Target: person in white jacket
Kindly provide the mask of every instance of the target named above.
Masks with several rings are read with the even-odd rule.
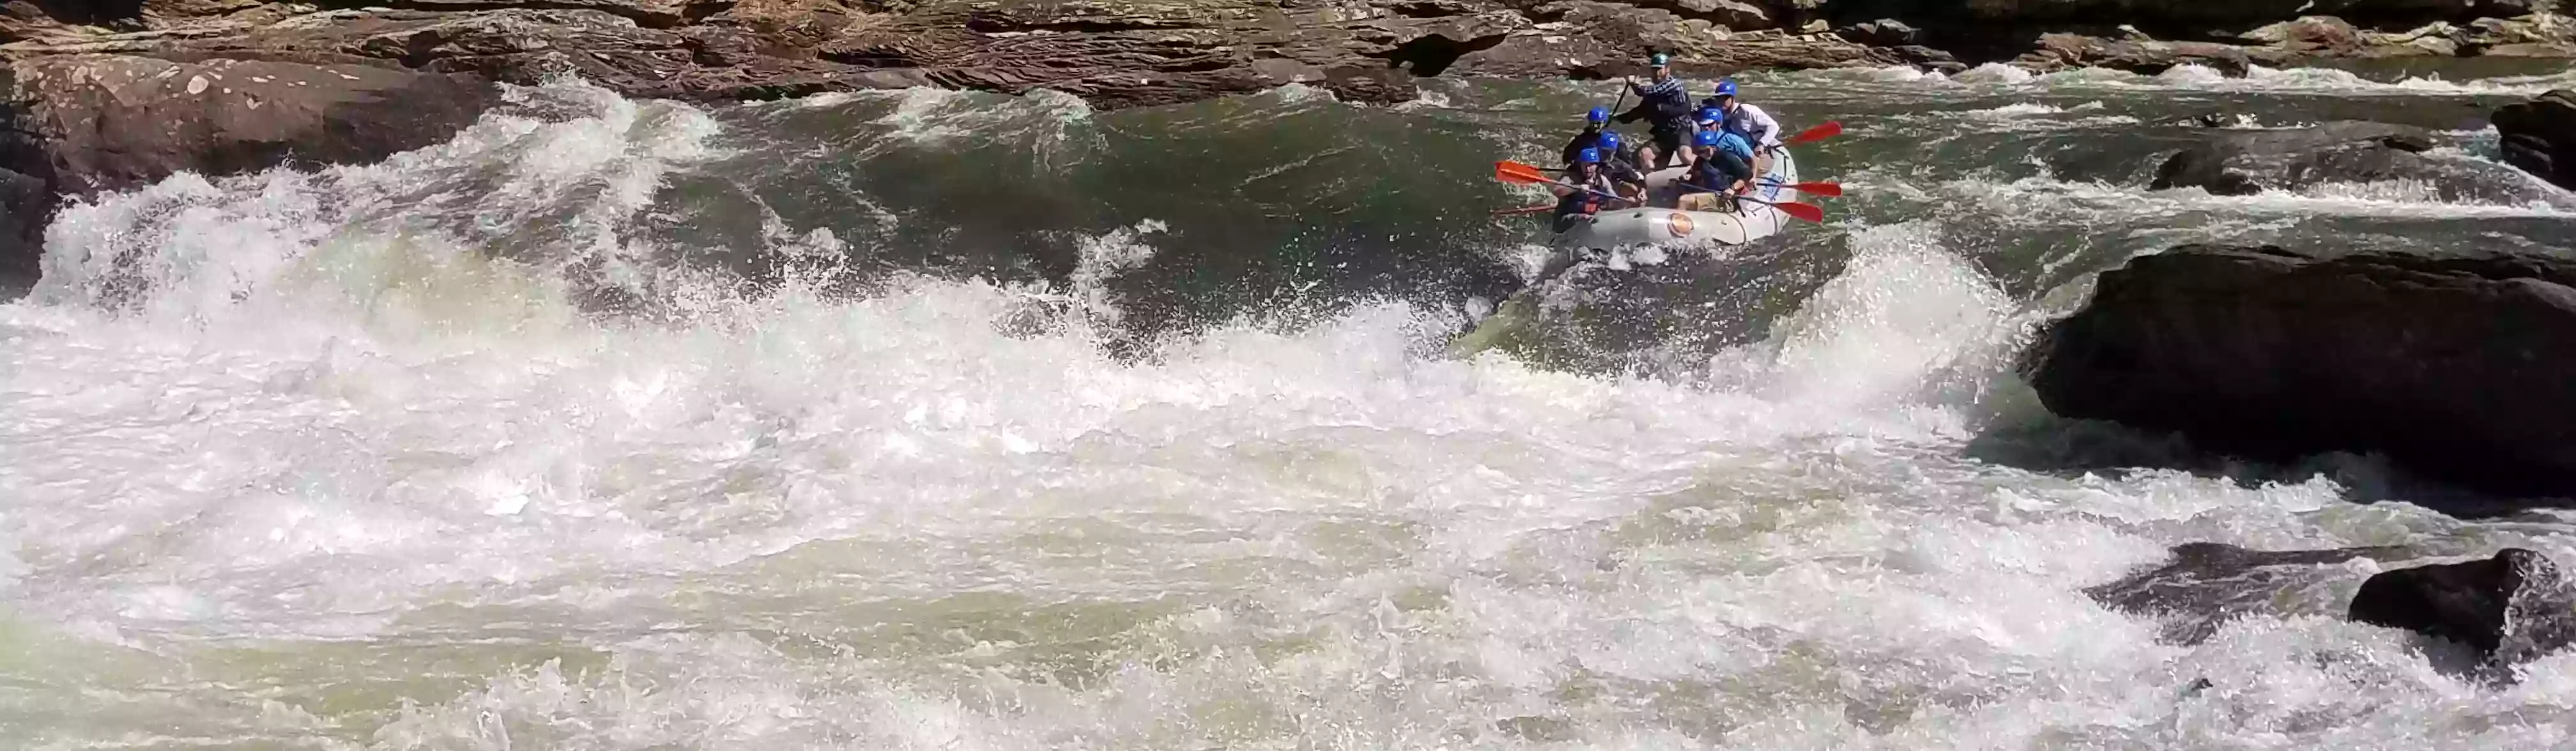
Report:
[[[1753,167],[1756,175],[1768,175],[1773,152],[1782,145],[1780,127],[1776,121],[1759,107],[1745,103],[1737,95],[1737,86],[1730,78],[1719,81],[1709,101],[1725,115],[1722,127],[1741,136],[1754,147],[1757,155]]]

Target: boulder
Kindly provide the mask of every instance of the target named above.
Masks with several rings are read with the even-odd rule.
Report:
[[[2484,659],[2501,665],[2525,662],[2576,643],[2576,591],[2553,560],[2527,549],[2507,548],[2486,559],[2385,571],[2366,580],[2350,602],[2348,617],[2355,621],[2387,627],[2405,629],[2470,646]]]
[[[2180,432],[2207,449],[2259,459],[2282,460],[2328,451],[2378,452],[2428,477],[2504,494],[2576,494],[2576,421],[2576,383],[2565,378],[2576,359],[2576,260],[2531,253],[2423,250],[2343,252],[2189,244],[2136,259],[2100,275],[2094,297],[2073,314],[2049,325],[2024,357],[2022,369],[2043,404],[2057,416],[2109,420],[2145,430]]]
[[[2212,195],[2231,196],[2260,193],[2265,187],[2249,174],[2229,167],[2228,161],[2242,152],[2216,144],[2203,144],[2177,152],[2160,165],[2149,187],[2152,191],[2197,187]]]
[[[2576,92],[2555,89],[2529,102],[2505,106],[2495,112],[2491,121],[2499,133],[2502,156],[2506,162],[2563,188],[2576,190]]]
[[[361,65],[326,65],[223,59],[187,63],[120,55],[56,55],[16,61],[1,109],[9,125],[0,147],[0,196],[10,227],[0,265],[32,269],[51,196],[137,187],[181,171],[220,175],[267,168],[288,160],[319,164],[364,162],[443,141],[476,119],[497,92],[489,85],[470,78]],[[43,185],[31,199],[26,189]]]
[[[2278,611],[2277,601],[2323,587],[2344,577],[2337,564],[2363,557],[2384,557],[2401,553],[2399,548],[2379,547],[2284,551],[2259,551],[2219,543],[2197,542],[2175,546],[2168,562],[2084,591],[2102,605],[2127,613],[2162,617],[2161,639],[2170,643],[2197,644],[2212,635],[2223,623],[2248,614]]]
[[[2417,155],[2433,147],[2428,132],[2415,127],[2363,121],[2330,121],[2299,129],[2235,131],[2216,128],[2212,121],[2198,123],[2211,128],[2203,141],[2173,154],[2160,164],[2148,188],[2158,190],[2198,187],[2214,195],[2247,195],[2265,190],[2328,182],[2367,182],[2403,178],[2440,181],[2445,174],[2438,162]]]

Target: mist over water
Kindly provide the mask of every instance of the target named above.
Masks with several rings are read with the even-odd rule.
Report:
[[[2505,544],[2576,557],[2561,516],[2462,522],[2387,496],[2386,469],[2367,457],[2328,457],[2259,483],[2165,469],[2069,471],[1989,461],[1994,441],[2091,441],[2049,420],[2010,368],[2035,325],[2081,301],[2089,273],[2183,241],[2576,248],[2576,202],[2495,163],[2481,110],[2568,79],[2558,71],[2450,81],[2422,72],[2260,71],[2247,78],[1976,70],[1945,78],[1898,70],[1755,75],[1747,88],[1791,129],[1839,118],[1850,134],[1800,152],[1802,178],[1843,182],[1827,222],[1739,249],[1626,254],[1578,272],[1632,287],[1540,280],[1539,222],[1485,216],[1539,197],[1487,179],[1494,159],[1544,162],[1606,86],[1432,81],[1415,104],[1365,109],[1301,87],[1181,107],[1097,113],[1072,97],[905,91],[720,108],[626,100],[574,81],[530,89],[450,143],[365,167],[170,181],[73,206],[50,229],[42,283],[0,323],[0,734],[31,748],[606,749],[695,748],[2544,748],[2576,742],[2576,656],[2544,657],[2502,684],[2447,669],[2439,646],[2339,618],[2352,589],[2380,564],[2360,558],[2191,647],[2157,641],[2158,620],[2108,611],[2081,593],[2197,540],[2267,549],[2396,544],[2428,556],[2480,555]],[[2361,116],[2435,129],[2442,175],[2233,198],[2139,187],[2203,113],[2255,130]],[[1448,340],[1524,289],[1578,319],[1585,352],[1447,356]]]

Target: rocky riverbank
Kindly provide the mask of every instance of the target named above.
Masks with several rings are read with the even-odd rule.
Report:
[[[12,67],[5,107],[12,126],[0,151],[0,280],[32,278],[41,229],[58,195],[130,186],[184,169],[220,174],[292,160],[362,161],[445,137],[480,111],[492,82],[529,84],[569,73],[630,96],[723,100],[785,97],[837,90],[929,86],[1021,93],[1043,88],[1079,95],[1104,108],[1176,103],[1300,82],[1326,88],[1347,101],[1409,101],[1417,76],[1474,76],[1594,79],[1634,73],[1647,50],[1677,52],[1682,73],[1700,77],[1749,68],[1910,65],[1950,70],[1997,61],[2041,71],[2088,65],[2150,72],[2189,62],[2229,70],[2317,57],[2576,55],[2576,26],[2546,0],[2209,4],[2054,0],[1900,3],[1859,0],[1365,0],[1354,2],[1167,0],[393,0],[381,3],[242,0],[14,0],[0,4],[0,57]],[[419,118],[393,116],[413,105],[426,109]]]

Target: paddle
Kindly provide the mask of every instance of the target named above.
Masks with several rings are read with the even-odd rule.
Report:
[[[1809,204],[1794,202],[1774,202],[1742,196],[1736,196],[1736,200],[1772,206],[1793,217],[1807,221],[1821,223],[1823,219],[1822,208]],[[1688,183],[1678,183],[1686,187],[1719,192],[1700,185]]]
[[[1829,121],[1807,129],[1785,141],[1783,145],[1806,143],[1824,140],[1838,135],[1843,132],[1843,126],[1837,121]]]
[[[1510,161],[1498,161],[1495,176],[1500,181],[1524,184],[1546,184],[1578,190],[1622,202],[1629,202],[1630,199],[1580,186],[1553,180],[1546,177],[1544,171],[1534,166]]]
[[[1493,216],[1504,216],[1535,213],[1547,211],[1556,208],[1556,204],[1544,204],[1512,209],[1498,209],[1493,212]]]
[[[1628,86],[1624,80],[1619,82],[1618,94],[1608,112],[1615,117],[1618,112],[1620,106],[1624,105],[1624,99],[1628,92]],[[1607,130],[1607,123],[1604,123],[1604,129]]]
[[[1818,196],[1829,197],[1838,197],[1842,195],[1841,187],[1838,183],[1822,182],[1780,183],[1769,180],[1763,180],[1765,184],[1779,185],[1787,189]]]

